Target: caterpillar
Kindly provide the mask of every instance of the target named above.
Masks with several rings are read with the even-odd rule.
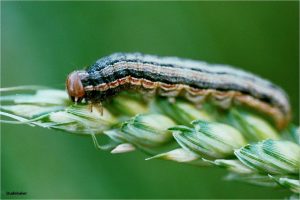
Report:
[[[223,65],[209,64],[205,62],[179,58],[175,57],[160,57],[152,55],[147,55],[139,53],[116,53],[100,59],[86,69],[72,72],[68,75],[66,82],[66,89],[71,100],[75,102],[80,102],[84,99],[86,102],[99,103],[124,90],[129,90],[140,91],[149,94],[171,97],[181,96],[196,104],[200,104],[210,98],[223,107],[229,107],[234,104],[247,106],[263,113],[271,117],[279,129],[284,128],[288,123],[291,117],[291,113],[289,101],[287,94],[279,87],[267,80],[248,72],[228,66]]]

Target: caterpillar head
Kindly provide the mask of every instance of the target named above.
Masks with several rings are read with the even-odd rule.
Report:
[[[85,95],[85,91],[81,80],[80,73],[82,72],[78,71],[74,71],[68,75],[66,82],[66,88],[69,96],[72,101],[76,103],[79,102],[81,102]]]

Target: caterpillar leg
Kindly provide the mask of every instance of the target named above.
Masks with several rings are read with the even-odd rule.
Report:
[[[101,102],[100,102],[95,105],[96,109],[100,112],[101,116],[103,116],[103,106]]]
[[[101,102],[97,103],[89,102],[89,108],[90,112],[93,112],[93,108],[94,106],[101,115],[102,117],[103,115],[103,106]]]
[[[88,106],[91,113],[93,110],[93,103],[92,102],[88,102]]]

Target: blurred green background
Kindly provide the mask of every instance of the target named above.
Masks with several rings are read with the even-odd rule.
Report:
[[[214,63],[224,63],[239,67],[267,78],[283,87],[290,96],[295,122],[299,120],[299,71],[298,67],[299,48],[299,19],[298,2],[120,2],[1,2],[1,58],[1,87],[35,84],[63,88],[66,75],[74,69],[80,69],[92,63],[98,58],[114,52],[140,52],[161,55],[169,55],[202,60]],[[1,169],[2,198],[7,198],[5,192],[22,191],[28,194],[21,198],[272,198],[284,198],[290,194],[284,190],[261,187],[235,182],[224,181],[225,170],[214,168],[199,168],[160,160],[144,161],[146,157],[143,153],[138,152],[119,155],[114,155],[96,150],[93,145],[91,138],[74,135],[56,131],[22,125],[1,125],[1,154],[2,158]]]

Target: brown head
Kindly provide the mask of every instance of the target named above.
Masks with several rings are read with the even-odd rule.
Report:
[[[83,85],[81,81],[80,75],[80,71],[75,71],[71,73],[70,73],[67,78],[66,83],[66,87],[68,94],[70,98],[73,102],[79,102],[83,99],[85,95],[85,91]]]

